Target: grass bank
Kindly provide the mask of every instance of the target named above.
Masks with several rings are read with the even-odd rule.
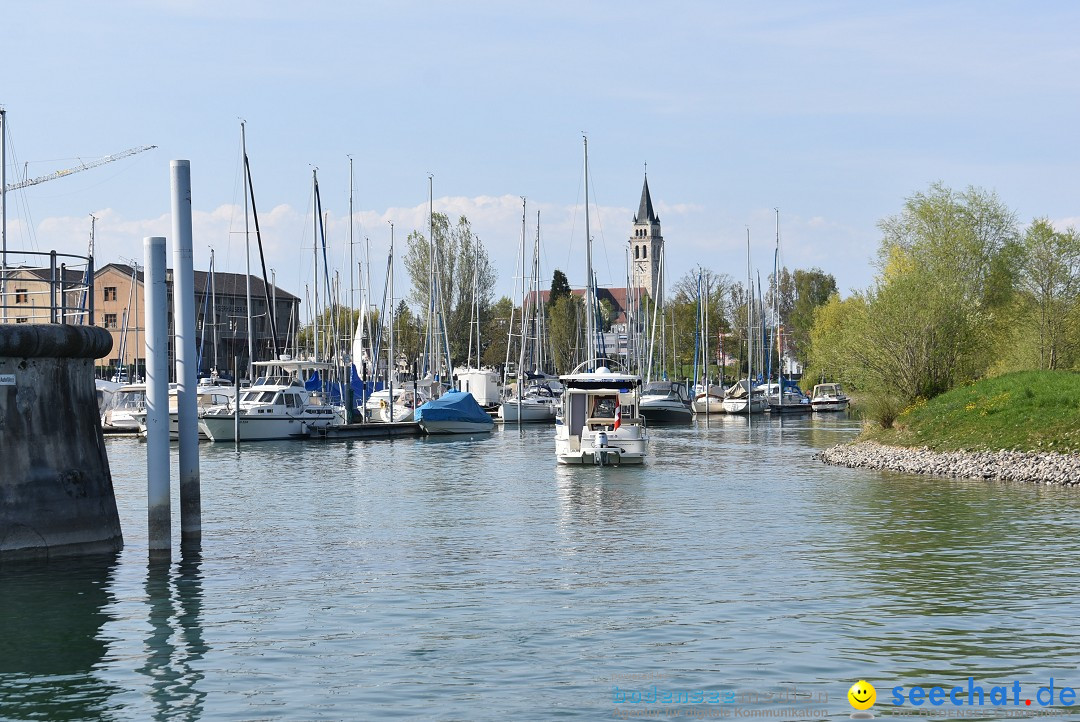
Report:
[[[939,451],[970,450],[988,450],[1055,451],[1065,453],[1080,453],[1080,373],[1061,371],[1030,371],[1007,374],[955,389],[925,402],[920,402],[902,412],[895,421],[892,429],[867,428],[861,438],[895,446],[926,447]]]

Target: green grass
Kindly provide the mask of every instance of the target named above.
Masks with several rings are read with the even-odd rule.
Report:
[[[904,410],[889,430],[867,428],[861,438],[898,446],[927,447],[942,451],[957,450],[1012,449],[1030,451],[1080,452],[1080,373],[1061,371],[1029,371],[1006,374],[952,390],[926,402],[920,402]]]

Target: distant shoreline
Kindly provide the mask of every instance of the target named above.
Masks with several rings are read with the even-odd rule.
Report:
[[[934,451],[926,447],[916,448],[890,446],[871,441],[864,441],[834,446],[822,452],[818,457],[826,464],[856,468],[870,468],[908,473],[956,478],[968,478],[1069,486],[1080,485],[1080,454],[1064,454],[1055,452],[989,451]]]

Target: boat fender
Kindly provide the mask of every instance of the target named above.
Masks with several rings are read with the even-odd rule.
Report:
[[[602,431],[597,434],[597,443],[600,448],[606,448],[608,444],[608,438],[605,432]]]

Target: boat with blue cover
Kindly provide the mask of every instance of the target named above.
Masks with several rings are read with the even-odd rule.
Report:
[[[471,393],[451,390],[438,398],[427,402],[416,409],[414,418],[426,434],[458,434],[490,432],[494,426],[494,420],[480,406]]]

